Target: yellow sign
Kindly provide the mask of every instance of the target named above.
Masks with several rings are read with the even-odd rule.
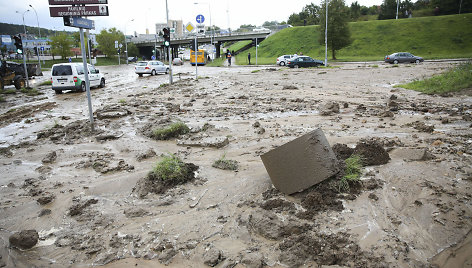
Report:
[[[185,28],[188,32],[192,32],[195,28],[192,24],[192,23],[189,22],[186,26]]]

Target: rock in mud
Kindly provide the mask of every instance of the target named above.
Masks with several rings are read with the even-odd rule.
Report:
[[[55,199],[55,195],[51,193],[45,193],[44,195],[37,199],[37,202],[41,205],[45,205],[51,202]]]
[[[365,166],[386,164],[390,160],[390,156],[379,142],[371,139],[372,140],[362,140],[356,144],[353,154],[359,155],[361,157],[362,163]]]
[[[229,140],[227,136],[222,136],[220,137],[195,137],[184,140],[179,140],[177,141],[177,145],[185,146],[202,147],[208,147],[221,148],[229,144]]]
[[[210,248],[204,255],[204,264],[209,266],[212,267],[213,267],[219,264],[224,258],[222,254],[221,250],[214,248]]]
[[[247,254],[246,254],[242,257],[241,262],[241,263],[245,265],[245,267],[252,268],[262,268],[264,265],[264,258],[262,254],[258,252],[252,252]]]
[[[15,233],[9,237],[9,241],[11,246],[24,250],[29,249],[36,245],[39,239],[39,235],[37,231],[35,230],[25,230]]]
[[[130,208],[132,209],[125,210],[124,213],[127,218],[132,218],[141,217],[147,215],[149,215],[149,212],[142,208]]]
[[[121,106],[117,105],[108,105],[100,109],[96,110],[95,115],[96,115],[98,119],[114,118],[118,118],[126,116],[130,114],[131,114],[131,112]]]
[[[83,201],[79,201],[77,202],[79,203],[75,204],[69,208],[69,214],[72,218],[72,216],[81,215],[87,207],[91,206],[90,205],[98,203],[98,200],[93,198]]]
[[[341,112],[340,111],[340,107],[338,103],[334,102],[329,102],[325,104],[320,106],[320,115],[325,116],[327,116]]]
[[[337,143],[332,146],[332,149],[336,156],[338,160],[345,160],[351,156],[354,151],[354,149],[349,147],[345,144],[344,144]]]
[[[56,160],[57,156],[57,153],[54,151],[53,151],[49,153],[42,159],[43,164],[44,163],[52,163]]]
[[[119,139],[122,135],[123,137],[123,132],[119,132],[121,131],[114,133],[103,133],[95,137],[97,141],[101,141],[114,140]]]
[[[136,156],[136,157],[138,161],[142,161],[146,159],[151,158],[157,155],[155,151],[151,148],[148,149],[148,150],[142,153],[138,153]]]
[[[259,235],[267,239],[274,240],[279,240],[283,238],[294,234],[298,234],[304,232],[309,226],[298,222],[289,218],[283,221],[273,212],[269,211],[263,211],[250,214],[247,220],[241,220],[241,224],[246,225],[250,231]]]
[[[298,90],[299,88],[297,86],[293,85],[284,85],[282,89],[285,90]]]
[[[47,216],[45,215],[50,215],[52,211],[49,209],[42,209],[38,215],[38,217]]]
[[[415,129],[421,132],[432,133],[434,130],[434,125],[427,125],[423,122],[419,121],[415,121],[415,122],[407,124],[407,126],[413,127]]]

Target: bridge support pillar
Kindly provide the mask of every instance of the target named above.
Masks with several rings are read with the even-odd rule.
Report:
[[[217,42],[215,45],[216,49],[216,56],[214,57],[219,58],[222,56],[220,55],[221,45],[222,43],[221,42]]]

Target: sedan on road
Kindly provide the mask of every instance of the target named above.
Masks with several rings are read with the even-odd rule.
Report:
[[[394,53],[390,55],[385,56],[384,61],[387,63],[396,64],[404,62],[411,63],[419,63],[424,61],[425,60],[421,57],[415,56],[413,54],[406,52],[397,52],[399,53]]]
[[[293,55],[283,55],[279,57],[276,60],[276,64],[281,66],[285,66],[286,65],[288,60],[293,57],[295,56]]]
[[[135,73],[142,77],[144,73],[145,74],[155,75],[158,73],[166,73],[166,75],[169,71],[169,67],[165,65],[160,61],[140,61],[136,63],[135,69]]]
[[[323,61],[312,59],[311,57],[307,56],[298,56],[288,60],[287,65],[287,66],[291,68],[308,67],[314,67],[321,66],[324,64]]]

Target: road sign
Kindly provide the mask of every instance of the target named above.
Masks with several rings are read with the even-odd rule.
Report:
[[[79,17],[71,17],[65,16],[67,17],[63,17],[64,22],[64,26],[67,26],[80,28],[91,29],[95,29],[94,21],[87,19]]]
[[[115,41],[115,48],[118,48],[118,41]]]
[[[170,28],[170,33],[175,33],[175,28]]]
[[[43,51],[44,51],[44,47],[40,47],[40,50]]]
[[[205,20],[204,16],[200,14],[198,16],[197,14],[196,21],[199,23],[203,23]]]
[[[195,28],[192,23],[189,22],[185,27],[185,28],[188,32],[192,32]]]
[[[108,6],[104,5],[99,5],[97,6],[61,6],[55,7],[57,6],[51,6],[49,7],[50,11],[50,16],[53,17],[76,16],[107,16],[109,15],[108,10]]]
[[[107,4],[108,0],[49,0],[49,5],[66,5],[83,4]]]
[[[123,46],[120,42],[119,47],[119,48],[123,48],[121,47]]]

